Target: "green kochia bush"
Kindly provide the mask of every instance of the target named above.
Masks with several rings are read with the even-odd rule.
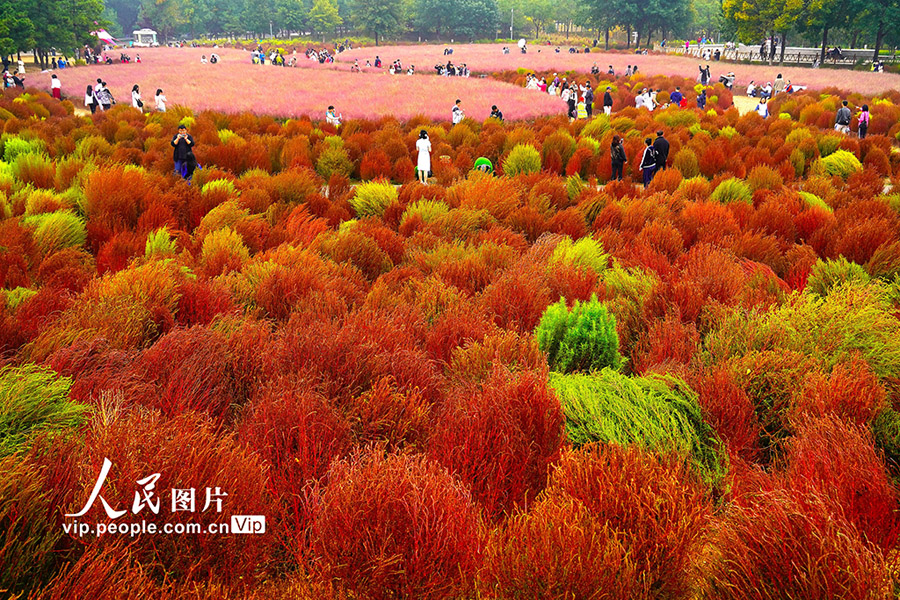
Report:
[[[565,237],[555,248],[549,263],[559,262],[573,267],[592,270],[599,275],[608,267],[609,255],[604,253],[602,244],[598,241],[588,237],[581,238],[574,243],[570,237]]]
[[[536,173],[541,170],[541,156],[537,149],[532,146],[525,144],[518,144],[512,149],[503,162],[503,170],[504,174],[509,175]]]
[[[815,264],[807,281],[807,291],[820,297],[825,298],[833,287],[851,281],[867,284],[871,278],[862,266],[846,260],[843,256],[833,260],[827,259],[819,259]]]
[[[568,440],[577,446],[593,442],[616,443],[622,445],[636,444],[646,448],[676,452],[688,459],[707,483],[716,484],[724,474],[726,468],[720,442],[711,428],[703,421],[696,395],[684,381],[671,376],[654,375],[630,378],[611,369],[604,369],[589,375],[550,373],[550,384],[559,398],[565,415]]]
[[[28,445],[29,436],[40,431],[61,430],[76,426],[80,423],[87,407],[68,400],[71,379],[59,376],[52,370],[32,364],[28,364],[18,368],[6,367],[0,371],[0,456],[10,454]]]
[[[397,201],[398,197],[398,191],[388,182],[377,181],[363,183],[357,186],[355,195],[349,201],[354,210],[359,217],[380,217],[388,206]]]
[[[845,179],[854,173],[862,170],[862,165],[857,157],[852,153],[845,150],[838,150],[819,160],[819,168],[829,175],[837,175]]]
[[[752,193],[748,185],[739,179],[731,178],[721,182],[716,188],[711,196],[711,200],[725,204],[736,202],[752,203]]]
[[[71,247],[83,246],[87,238],[86,226],[83,220],[73,212],[67,211],[57,211],[52,213],[44,213],[25,218],[25,225],[34,226],[34,239],[45,256],[59,250]]]
[[[756,351],[773,350],[797,352],[818,359],[827,370],[858,353],[892,395],[900,392],[900,323],[893,314],[893,305],[889,287],[876,282],[865,283],[852,279],[844,283],[833,285],[824,298],[814,293],[796,293],[783,305],[763,313],[733,313],[724,318],[715,332],[709,334],[704,341],[703,359],[712,364]]]
[[[535,331],[535,335],[540,349],[548,354],[548,362],[552,370],[567,373],[578,371],[588,372],[608,367],[619,369],[623,360],[618,351],[619,342],[616,327],[615,317],[594,296],[587,302],[576,301],[571,310],[567,307],[564,298],[546,309]]]

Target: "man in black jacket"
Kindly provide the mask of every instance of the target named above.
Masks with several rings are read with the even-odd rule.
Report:
[[[663,137],[663,131],[657,131],[657,137],[653,143],[653,147],[656,155],[656,170],[665,170],[667,167],[667,159],[669,152],[669,142]]]
[[[188,134],[186,125],[180,124],[178,128],[178,133],[172,138],[171,145],[173,148],[174,169],[176,174],[186,179],[190,180],[196,167],[196,161],[193,153],[194,141],[191,135]]]
[[[585,82],[585,90],[583,95],[587,117],[588,119],[592,118],[593,105],[594,99],[594,95],[591,84],[590,82]]]
[[[604,94],[604,99],[603,104],[604,112],[608,117],[611,113],[613,103],[613,99],[611,93],[611,87],[607,87],[606,91]]]

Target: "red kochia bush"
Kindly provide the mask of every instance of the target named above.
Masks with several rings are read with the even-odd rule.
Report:
[[[75,512],[81,508],[92,490],[106,457],[113,463],[102,489],[103,497],[115,510],[129,510],[125,519],[156,523],[160,529],[165,522],[196,522],[206,531],[211,523],[230,523],[230,514],[271,514],[271,503],[266,491],[264,467],[259,459],[228,436],[217,435],[204,419],[192,414],[166,420],[157,411],[136,410],[103,415],[86,428],[85,441],[76,470],[78,476]],[[131,540],[130,549],[136,560],[160,579],[217,582],[252,586],[258,576],[262,578],[271,562],[272,533],[251,536],[198,534],[138,535]],[[160,473],[154,491],[161,507],[157,515],[146,506],[132,514],[136,491],[145,490],[137,482],[155,473]],[[196,490],[194,512],[172,513],[170,492],[172,488]],[[121,537],[110,535],[91,540],[81,539],[90,546],[101,547],[116,543]],[[84,518],[87,522],[105,519],[106,514],[98,500]],[[205,511],[207,488],[224,494],[220,513],[214,499]]]
[[[436,464],[421,456],[391,454],[386,456],[377,448],[368,450],[352,459],[335,462],[327,475],[327,483],[318,487],[314,493],[313,520],[310,530],[310,550],[317,568],[325,578],[339,580],[362,597],[380,600],[395,598],[411,598],[432,599],[461,597],[469,587],[481,553],[476,510],[467,490]]]
[[[689,383],[698,394],[698,402],[703,412],[704,420],[711,425],[730,451],[745,460],[752,461],[759,455],[760,427],[753,404],[747,394],[737,382],[729,369],[721,366],[713,366],[693,374]]]
[[[144,351],[135,365],[135,372],[139,380],[145,384],[132,397],[136,402],[159,409],[169,417],[193,410],[206,413],[215,423],[223,423],[234,406],[242,401],[243,395],[237,384],[232,360],[227,343],[222,335],[206,327],[196,326],[189,329],[176,329],[162,337],[150,348]]]
[[[515,373],[497,366],[483,386],[461,386],[450,395],[436,420],[428,453],[471,487],[474,496],[488,515],[496,517],[536,496],[545,484],[548,467],[556,460],[565,440],[563,428],[564,416],[558,399],[548,388],[546,371],[533,370]]]
[[[843,519],[834,517],[818,494],[800,495],[791,490],[768,485],[768,489],[749,492],[731,503],[717,530],[716,545],[720,554],[711,565],[708,574],[709,587],[704,597],[710,600],[776,600],[784,598],[818,600],[825,598],[886,600],[892,597],[890,575],[881,555],[865,545],[853,527]]]
[[[857,426],[847,424],[832,416],[819,419],[808,420],[798,427],[797,435],[787,442],[786,462],[787,466],[785,475],[789,486],[797,495],[819,494],[834,516],[845,519],[857,527],[866,540],[888,552],[896,548],[900,531],[900,522],[897,517],[897,494],[885,468],[882,457],[876,452],[870,432]]]
[[[487,551],[484,575],[485,583],[500,583],[499,598],[547,598],[542,592],[548,586],[562,592],[548,597],[581,597],[574,592],[590,587],[591,583],[620,579],[604,598],[691,598],[694,590],[697,558],[705,540],[711,509],[701,485],[693,479],[678,456],[655,454],[636,446],[591,444],[563,455],[541,502],[529,518],[534,534],[504,540],[503,534],[493,539]],[[572,528],[572,544],[560,542],[553,531],[545,531],[552,527]],[[511,531],[521,527],[521,522],[511,521]],[[560,573],[561,565],[571,565],[571,571]],[[523,589],[521,583],[529,581],[536,585]],[[597,558],[583,562],[584,556]],[[549,554],[546,563],[541,557]]]
[[[809,417],[823,417],[827,415],[833,415],[862,427],[868,426],[879,411],[885,407],[887,393],[867,362],[857,355],[836,365],[828,377],[816,371],[806,377],[802,390],[792,398],[789,416],[791,421],[798,423]]]
[[[259,393],[248,406],[237,427],[237,437],[269,464],[267,483],[271,495],[280,501],[280,508],[274,519],[273,528],[288,553],[299,559],[303,551],[302,534],[308,525],[304,492],[305,485],[324,476],[333,459],[344,456],[350,450],[351,438],[350,426],[340,413],[329,405],[325,399],[309,389],[308,383],[300,379],[287,379],[273,383]]]

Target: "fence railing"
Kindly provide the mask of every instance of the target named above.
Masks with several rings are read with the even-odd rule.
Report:
[[[730,49],[721,44],[714,44],[696,45],[692,44],[689,49],[671,46],[657,49],[673,54],[695,57],[701,60],[715,60],[715,51],[720,51],[720,61],[742,61],[766,63],[770,62],[770,53],[765,53],[745,47]],[[821,57],[821,49],[815,48],[786,47],[783,64],[792,64],[800,66],[812,65]],[[842,56],[838,58],[825,57],[824,65],[833,65],[852,66],[860,61],[871,64],[874,50],[860,49],[842,50]],[[900,55],[893,54],[887,55],[882,53],[880,60],[886,63],[900,62]],[[771,62],[776,63],[781,63],[781,50],[779,46]],[[704,58],[708,49],[710,58]]]

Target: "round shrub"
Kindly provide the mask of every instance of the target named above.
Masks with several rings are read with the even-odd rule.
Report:
[[[752,204],[752,193],[750,187],[742,181],[736,178],[730,178],[721,182],[712,193],[710,199],[720,203],[726,204],[734,202],[739,202]]]
[[[836,175],[846,179],[854,173],[862,170],[862,165],[858,158],[852,153],[845,150],[838,150],[833,153],[817,161],[817,169],[829,175]]]
[[[310,536],[310,552],[324,578],[338,580],[361,596],[378,600],[401,597],[428,599],[458,597],[468,588],[481,551],[477,525],[477,512],[468,491],[442,468],[420,455],[391,454],[386,456],[375,448],[353,458],[332,463],[326,482],[314,490]]]
[[[74,213],[69,211],[58,211],[50,213],[42,213],[25,218],[25,225],[34,226],[34,239],[44,256],[48,256],[55,252],[66,248],[83,246],[87,239],[87,233],[84,221]]]
[[[475,498],[489,516],[496,517],[536,496],[546,483],[548,466],[555,461],[565,440],[562,411],[558,399],[547,387],[545,370],[513,372],[498,366],[482,385],[473,384],[461,386],[451,394],[435,423],[429,454],[445,466],[457,477],[469,485]]]
[[[374,216],[375,217],[381,217],[388,206],[396,202],[398,198],[398,193],[396,188],[388,182],[384,181],[369,182],[362,183],[357,186],[355,195],[349,201],[359,218]]]
[[[571,310],[567,307],[564,299],[547,307],[535,331],[535,335],[541,350],[547,353],[551,370],[567,373],[578,371],[589,372],[607,367],[618,368],[622,363],[622,358],[618,351],[619,342],[616,330],[616,319],[595,296],[588,302],[576,301]]]
[[[819,259],[813,267],[807,281],[807,289],[810,293],[823,298],[836,286],[849,282],[857,282],[864,285],[870,281],[870,276],[863,267],[855,263],[850,262],[843,256],[836,259]]]
[[[530,145],[524,144],[519,144],[514,147],[503,161],[503,172],[507,175],[511,175],[536,173],[541,170],[541,156],[537,149]]]

